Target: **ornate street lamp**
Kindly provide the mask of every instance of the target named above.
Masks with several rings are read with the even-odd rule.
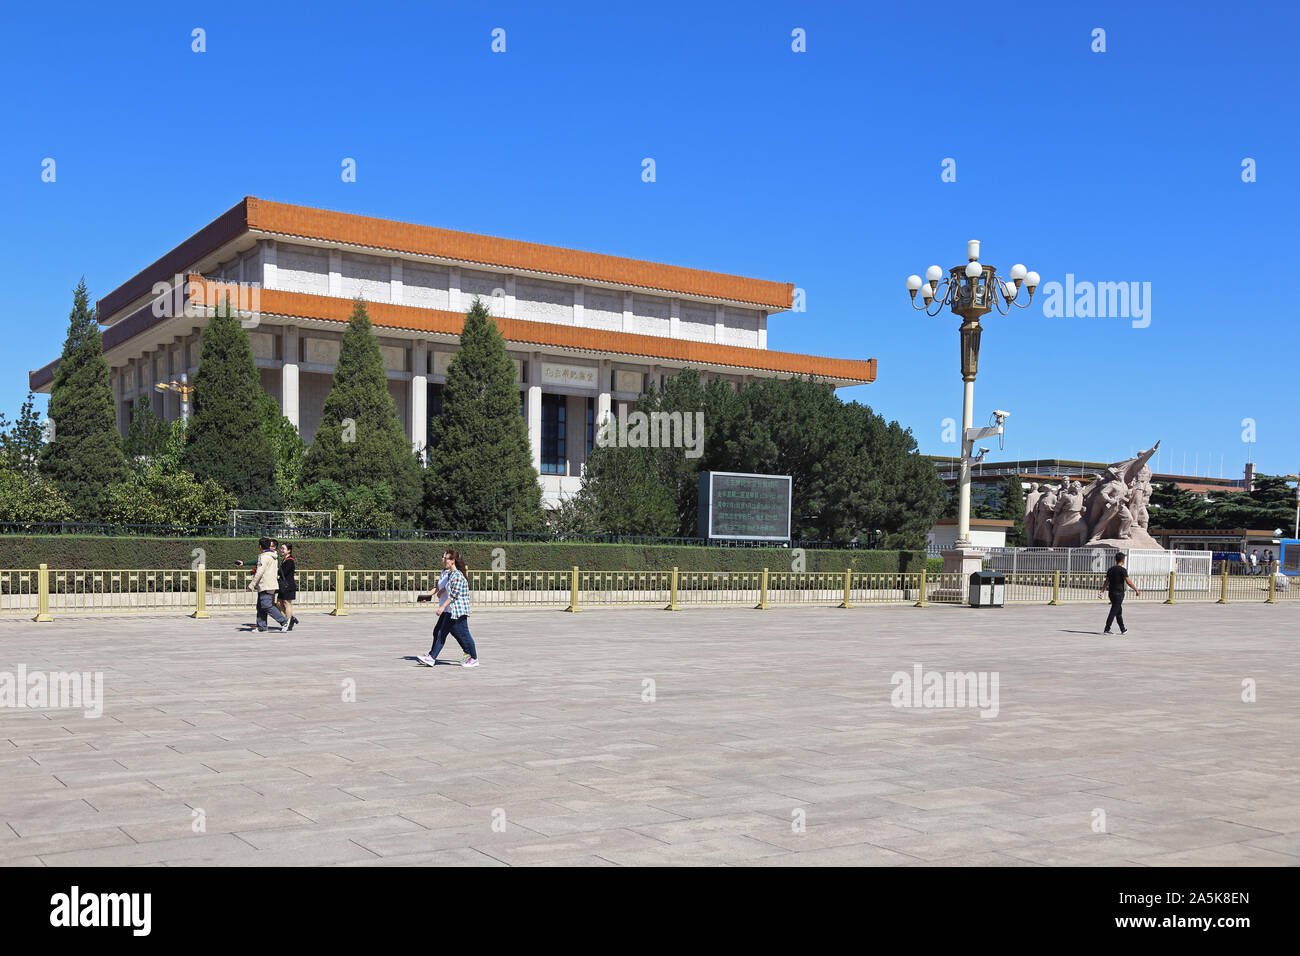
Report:
[[[160,382],[155,385],[155,389],[161,392],[173,391],[181,396],[182,422],[187,424],[189,408],[189,397],[195,391],[195,387],[188,384],[186,373],[182,373],[180,381]]]
[[[979,262],[980,240],[969,240],[968,245],[968,264],[950,268],[947,279],[938,265],[927,268],[925,281],[918,275],[909,275],[906,284],[914,309],[936,317],[946,305],[963,320],[959,326],[961,370],[964,384],[962,445],[957,539],[953,552],[945,552],[945,571],[980,570],[982,554],[972,549],[970,542],[970,479],[974,442],[986,437],[1003,434],[1002,424],[1009,414],[995,411],[996,425],[980,429],[972,428],[974,382],[977,374],[981,331],[980,317],[996,308],[1000,314],[1008,314],[1012,307],[1027,308],[1040,281],[1039,273],[1029,272],[1023,264],[1012,265],[1009,281],[997,279],[997,268]],[[1022,284],[1028,288],[1028,299],[1017,300]],[[924,304],[918,307],[915,302],[919,291]]]

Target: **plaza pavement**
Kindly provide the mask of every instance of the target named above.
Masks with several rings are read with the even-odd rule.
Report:
[[[0,671],[103,671],[105,704],[99,720],[68,710],[0,709],[0,862],[6,865],[443,864],[1296,865],[1300,860],[1300,697],[1296,693],[1300,610],[1293,606],[1133,605],[1127,639],[1100,636],[1105,604],[1063,607],[724,609],[489,612],[472,617],[483,666],[425,668],[405,656],[425,651],[432,615],[418,612],[360,612],[340,619],[309,611],[293,633],[241,633],[242,613],[195,622],[180,615],[0,622]],[[890,677],[919,663],[927,670],[998,673],[998,716],[970,708],[895,708]],[[1257,700],[1242,702],[1245,679],[1255,681]]]

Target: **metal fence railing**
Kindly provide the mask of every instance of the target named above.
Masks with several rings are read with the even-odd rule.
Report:
[[[816,606],[851,608],[860,604],[960,605],[968,603],[970,584],[960,573],[888,572],[683,571],[679,570],[593,571],[574,567],[567,571],[471,571],[469,577],[473,609],[530,608],[581,609],[622,606],[661,607],[673,610],[694,606],[735,606],[739,607]],[[59,570],[43,567],[0,571],[0,615],[31,615],[40,622],[61,616],[138,612],[182,612],[201,619],[216,611],[251,611],[255,602],[247,588],[248,572],[232,570],[165,570],[147,569]],[[434,587],[438,572],[338,568],[298,570],[295,609],[340,614],[369,609],[413,609],[425,607],[416,597]],[[1300,603],[1300,576],[1278,574],[1268,577],[1236,575],[1223,568],[1218,574],[1173,571],[1162,574],[1130,574],[1141,594],[1128,593],[1127,600],[1147,603],[1222,602]],[[1096,601],[1106,581],[1103,573],[1053,570],[1004,573],[1006,604],[1060,604]]]

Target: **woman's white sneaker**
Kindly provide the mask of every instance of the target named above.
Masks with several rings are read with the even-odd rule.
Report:
[[[480,666],[478,660],[473,658],[468,658],[463,661],[462,666],[468,668]]]

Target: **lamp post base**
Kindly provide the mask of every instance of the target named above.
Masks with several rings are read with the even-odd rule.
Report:
[[[943,568],[944,574],[956,573],[963,575],[963,583],[970,574],[982,570],[983,560],[985,556],[985,552],[965,542],[957,542],[952,549],[941,552],[944,561]]]
[[[951,549],[941,552],[943,559],[943,571],[941,587],[932,593],[932,598],[941,601],[965,602],[968,596],[969,575],[982,570],[985,552],[967,543],[958,541]]]

